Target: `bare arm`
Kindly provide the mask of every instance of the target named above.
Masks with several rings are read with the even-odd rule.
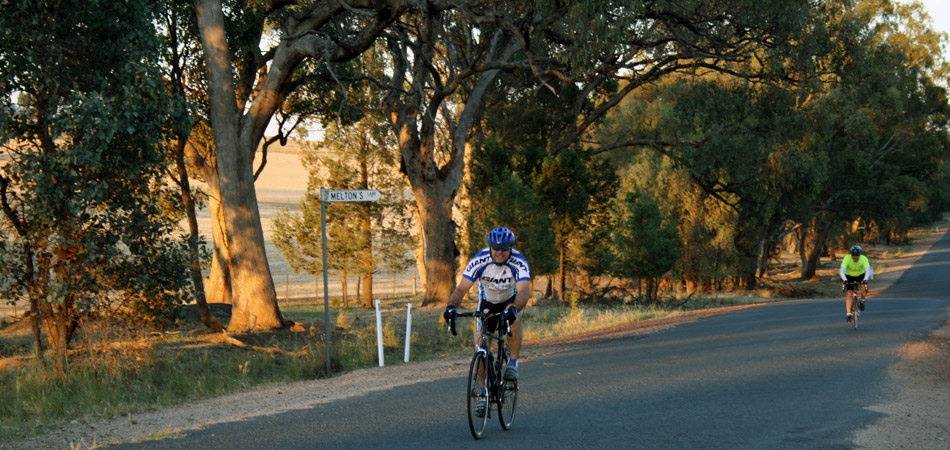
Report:
[[[514,303],[515,308],[519,311],[523,311],[530,297],[530,282],[526,280],[516,282],[516,286],[517,294]]]
[[[458,307],[461,303],[463,301],[464,297],[472,286],[474,282],[463,277],[460,282],[456,288],[449,297],[447,306],[451,306]]]

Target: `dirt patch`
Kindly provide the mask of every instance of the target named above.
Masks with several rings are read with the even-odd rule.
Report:
[[[862,448],[873,449],[950,449],[950,321],[941,328],[932,332],[925,341],[907,343],[899,353],[900,360],[890,368],[897,392],[894,400],[885,404],[872,406],[871,410],[886,414],[884,418],[857,433],[853,441]]]

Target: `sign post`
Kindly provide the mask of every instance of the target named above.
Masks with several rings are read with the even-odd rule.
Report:
[[[326,202],[353,202],[378,201],[381,196],[380,192],[376,190],[328,190],[321,187],[321,219],[322,233],[323,275],[325,318],[326,344],[326,370],[329,375],[331,368],[331,356],[329,306],[328,293],[328,267],[326,223]]]

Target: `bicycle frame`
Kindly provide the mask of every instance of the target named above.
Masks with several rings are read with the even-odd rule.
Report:
[[[495,317],[499,318],[499,323],[497,329],[493,332],[488,332],[484,327],[481,331],[481,337],[480,342],[477,346],[476,352],[480,352],[485,355],[486,361],[492,370],[487,370],[483,367],[480,371],[480,375],[488,375],[485,379],[486,387],[489,387],[489,394],[493,396],[492,387],[497,387],[501,380],[500,368],[501,362],[507,361],[508,351],[506,344],[506,337],[510,335],[510,325],[507,321],[503,319],[503,313],[494,313],[488,314],[478,311],[470,313],[459,313],[457,317],[473,317],[485,321]],[[496,341],[496,349],[494,355],[490,349],[492,340]],[[451,330],[455,335],[455,329]]]

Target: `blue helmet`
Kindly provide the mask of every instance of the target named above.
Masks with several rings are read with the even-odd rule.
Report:
[[[513,232],[507,228],[503,227],[498,227],[489,232],[487,239],[489,247],[495,250],[509,250],[515,241],[515,236]]]
[[[850,248],[850,254],[856,256],[860,255],[862,251],[862,249],[859,245],[855,245]]]

